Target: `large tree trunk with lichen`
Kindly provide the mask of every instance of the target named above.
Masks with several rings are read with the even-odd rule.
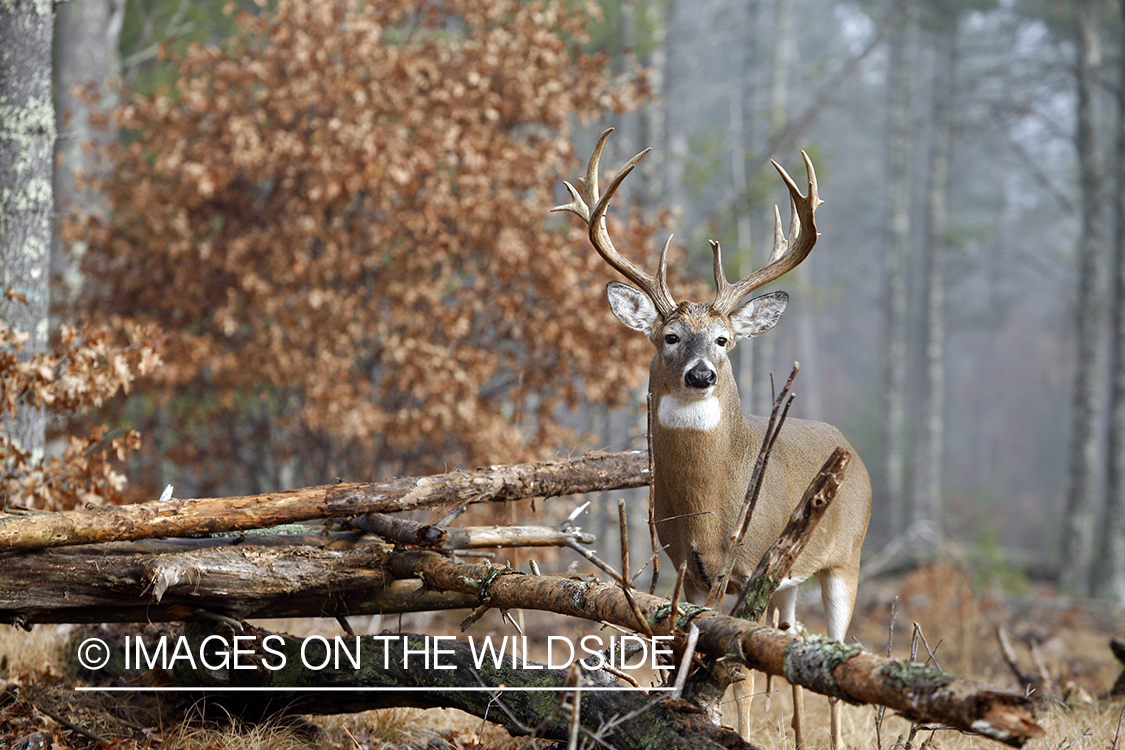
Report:
[[[52,158],[56,137],[51,77],[54,4],[28,0],[0,3],[0,50],[4,50],[0,73],[0,319],[7,327],[28,333],[24,352],[42,351],[46,348],[48,329],[50,251],[52,231]],[[36,459],[41,456],[45,439],[45,413],[41,407],[20,403],[14,414],[2,415],[2,430],[18,449]]]

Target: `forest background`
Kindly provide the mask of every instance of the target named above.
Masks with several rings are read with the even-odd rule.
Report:
[[[548,457],[584,448],[643,448],[646,344],[610,317],[602,290],[610,274],[574,223],[548,215],[604,126],[617,128],[604,163],[611,166],[652,145],[612,219],[619,249],[651,267],[665,232],[674,231],[673,291],[707,289],[711,238],[722,242],[732,278],[762,265],[772,242],[772,204],[786,204],[771,158],[800,174],[799,149],[810,153],[820,176],[819,244],[806,264],[774,286],[791,292],[790,310],[773,333],[737,349],[744,408],[766,411],[771,378],[802,362],[794,415],[838,424],[864,458],[876,484],[869,559],[888,548],[961,552],[995,571],[1049,577],[1073,593],[1125,598],[1125,29],[1120,5],[1099,0],[728,1],[269,3],[78,0],[57,7],[21,0],[0,7],[0,198],[0,318],[4,323],[4,503],[48,508],[156,497],[170,483],[178,496],[218,496]]]

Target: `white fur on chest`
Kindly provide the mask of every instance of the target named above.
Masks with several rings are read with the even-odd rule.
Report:
[[[658,409],[658,419],[661,425],[666,428],[693,429],[703,431],[713,430],[719,424],[721,417],[721,410],[719,400],[715,397],[683,399],[669,394],[661,399]]]

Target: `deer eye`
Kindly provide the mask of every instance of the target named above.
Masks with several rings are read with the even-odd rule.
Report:
[[[716,339],[716,344],[724,348],[728,343],[728,337],[721,336]]]
[[[679,335],[669,333],[664,336],[664,340],[666,344],[671,345],[676,344],[679,340]]]

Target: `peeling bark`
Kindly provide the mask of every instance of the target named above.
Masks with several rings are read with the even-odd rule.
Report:
[[[240,546],[203,549],[171,554],[118,553],[77,555],[45,551],[8,558],[0,567],[0,622],[21,625],[38,623],[162,622],[191,620],[214,615],[237,619],[274,617],[343,616],[475,607],[477,599],[472,595],[422,590],[419,581],[393,581],[382,567],[386,552],[374,545],[337,550],[309,545],[261,546],[248,543]]]

